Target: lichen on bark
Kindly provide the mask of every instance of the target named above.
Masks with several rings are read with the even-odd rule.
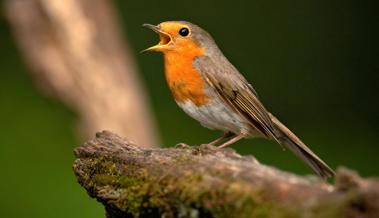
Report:
[[[105,206],[108,217],[208,217],[231,218],[265,217],[272,218],[303,217],[315,218],[328,217],[360,217],[357,215],[366,215],[363,217],[373,217],[374,212],[378,212],[379,192],[379,183],[375,180],[363,180],[346,170],[338,170],[338,183],[335,187],[320,180],[293,175],[261,164],[254,157],[242,157],[230,149],[220,150],[207,146],[201,146],[178,148],[141,148],[109,132],[98,133],[97,138],[76,149],[75,154],[77,158],[74,165],[74,170],[78,178],[79,183],[88,191],[89,195],[95,198]],[[347,216],[353,213],[357,216]],[[364,206],[365,210],[360,209]]]

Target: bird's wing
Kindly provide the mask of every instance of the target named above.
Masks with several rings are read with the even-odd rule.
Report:
[[[253,127],[264,135],[277,140],[272,122],[266,109],[260,101],[256,92],[253,88],[237,70],[234,66],[229,63],[225,58],[217,59],[217,64],[209,56],[200,56],[195,60],[194,65],[201,73],[205,77],[207,84],[214,88],[221,98],[222,97],[231,106],[248,120],[249,120]]]

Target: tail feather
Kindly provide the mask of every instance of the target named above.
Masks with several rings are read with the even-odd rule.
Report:
[[[324,162],[314,153],[294,134],[284,125],[275,117],[271,113],[270,115],[271,119],[274,126],[277,131],[277,139],[281,144],[285,146],[290,150],[297,156],[300,158],[310,167],[322,178],[333,177],[336,173]]]

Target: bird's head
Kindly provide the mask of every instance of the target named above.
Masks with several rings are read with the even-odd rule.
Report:
[[[164,53],[172,51],[181,52],[187,52],[193,49],[201,49],[205,50],[216,46],[211,36],[207,32],[196,25],[189,22],[183,21],[166,21],[168,22],[163,22],[157,25],[145,24],[143,26],[148,28],[159,34],[160,40],[158,44],[146,49],[142,52],[149,51],[158,51]]]

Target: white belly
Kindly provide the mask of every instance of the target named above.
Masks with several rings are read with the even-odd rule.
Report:
[[[190,101],[182,102],[177,102],[178,105],[190,116],[201,123],[204,126],[211,129],[216,129],[224,131],[228,131],[232,132],[236,134],[245,133],[251,132],[251,129],[245,119],[240,117],[237,113],[230,108],[222,104],[220,100],[216,98],[216,99],[206,104],[201,106],[197,106]]]

